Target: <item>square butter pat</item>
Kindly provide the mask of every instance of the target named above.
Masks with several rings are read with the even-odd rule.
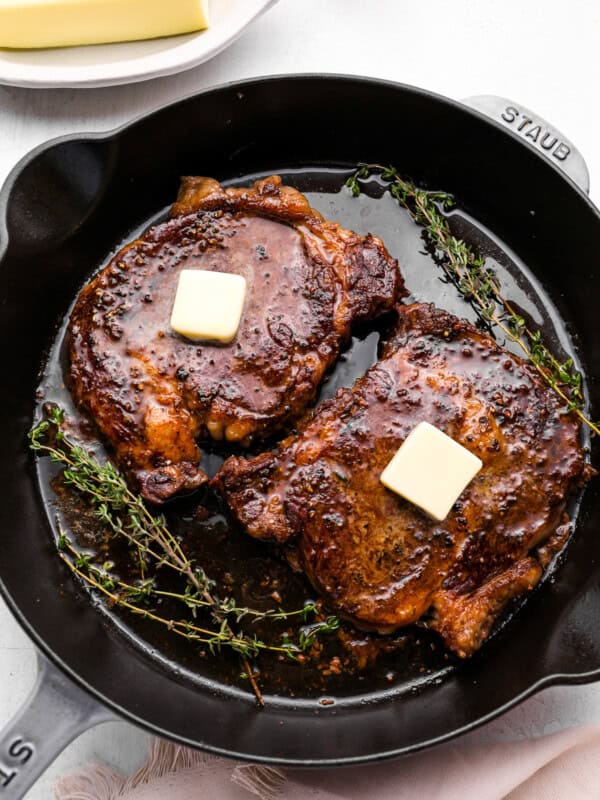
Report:
[[[225,343],[231,342],[236,336],[240,323],[246,292],[246,279],[241,275],[203,270],[182,270],[179,275],[179,280],[171,316],[171,326],[174,331],[192,340],[213,340]]]
[[[482,467],[482,461],[468,450],[434,426],[426,422],[421,422],[411,432],[382,473],[381,481],[385,486],[420,508],[437,521],[443,521],[460,495]]]

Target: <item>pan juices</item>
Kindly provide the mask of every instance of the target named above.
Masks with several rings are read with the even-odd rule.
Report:
[[[25,49],[35,49],[100,44],[150,39],[194,32],[208,27],[208,0],[0,0],[0,48]]]

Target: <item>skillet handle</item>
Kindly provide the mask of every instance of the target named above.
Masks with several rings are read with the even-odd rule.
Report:
[[[37,779],[69,743],[80,734],[96,724],[115,719],[113,715],[68,678],[44,657],[38,654],[38,673],[36,683],[24,705],[0,733],[0,800],[20,800]]]
[[[538,115],[525,107],[506,98],[490,95],[481,95],[467,98],[461,101],[466,105],[482,113],[508,128],[558,167],[576,184],[585,192],[589,194],[590,182],[588,168],[580,152],[571,141],[564,136],[561,132]]]

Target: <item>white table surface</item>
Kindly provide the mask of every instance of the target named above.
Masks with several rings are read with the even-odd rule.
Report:
[[[252,76],[300,71],[353,73],[381,77],[421,86],[458,99],[477,94],[495,93],[513,98],[551,121],[580,147],[591,169],[592,197],[599,203],[600,167],[600,102],[596,97],[600,82],[600,6],[596,0],[420,0],[283,0],[249,29],[232,47],[205,65],[181,75],[123,87],[88,90],[26,90],[0,86],[0,181],[21,155],[44,140],[67,132],[105,130],[166,102],[220,82]],[[600,684],[546,690],[503,717],[465,738],[472,743],[539,735],[574,725],[600,721]],[[66,750],[27,796],[29,800],[48,799],[55,776],[91,761],[101,760],[125,771],[138,764],[148,736],[126,723],[110,723],[86,733]],[[0,607],[0,725],[14,713],[34,681],[35,660],[32,646],[2,603]]]

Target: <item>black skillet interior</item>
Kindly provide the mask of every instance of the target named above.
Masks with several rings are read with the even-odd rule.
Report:
[[[5,489],[0,511],[0,571],[5,597],[38,644],[77,680],[129,718],[168,736],[216,751],[280,763],[347,763],[410,751],[466,730],[544,683],[591,680],[600,669],[599,584],[595,536],[600,507],[595,484],[587,490],[565,561],[475,659],[457,669],[433,672],[429,682],[394,680],[389,687],[356,685],[332,706],[322,706],[311,691],[270,697],[266,710],[258,712],[250,694],[224,685],[213,676],[190,681],[182,667],[166,669],[148,648],[135,647],[66,581],[53,547],[48,519],[23,437],[29,427],[41,360],[80,285],[114,247],[173,200],[181,174],[207,174],[230,182],[277,171],[306,191],[325,214],[359,230],[364,225],[381,234],[410,274],[409,286],[418,299],[431,299],[464,315],[468,309],[431,272],[432,266],[419,252],[419,236],[387,201],[355,200],[337,192],[348,169],[358,161],[392,162],[420,184],[453,192],[461,208],[502,242],[512,261],[484,242],[521,303],[560,345],[575,346],[587,376],[592,404],[597,403],[600,352],[595,334],[596,244],[600,239],[600,216],[586,198],[536,153],[499,128],[460,105],[409,87],[354,78],[300,76],[248,82],[211,91],[170,106],[113,135],[73,138],[42,149],[16,168],[0,199],[0,233],[7,248],[0,266],[3,290],[0,321],[8,376],[1,402],[6,427],[0,476]],[[375,350],[358,342],[354,370],[362,369]],[[477,230],[463,218],[472,236]]]

